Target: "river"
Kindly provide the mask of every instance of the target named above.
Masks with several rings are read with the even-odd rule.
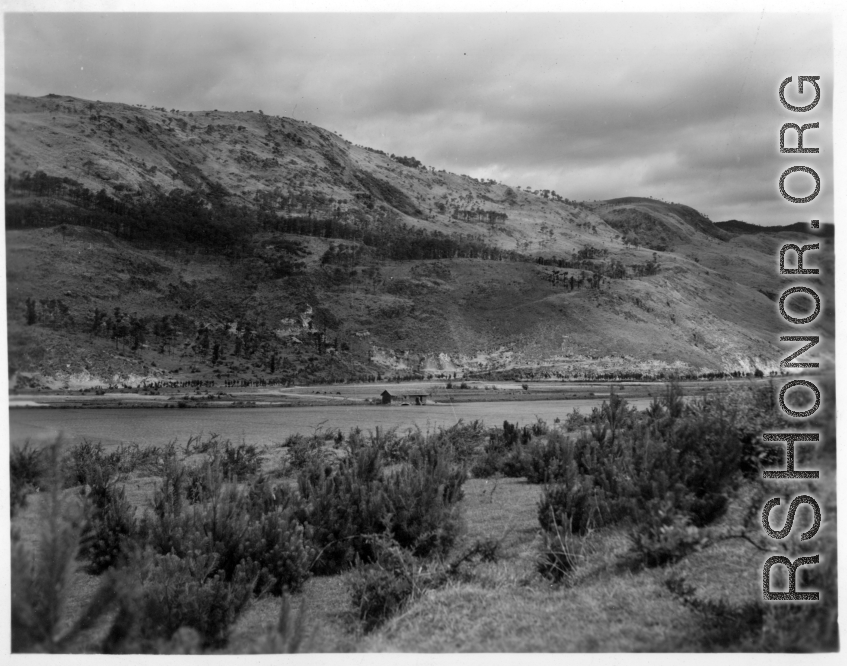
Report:
[[[348,405],[310,407],[258,408],[209,408],[165,410],[160,408],[44,409],[10,409],[11,442],[19,445],[28,439],[45,442],[62,433],[64,441],[77,442],[85,438],[106,446],[127,442],[161,445],[173,440],[183,444],[189,436],[216,434],[234,441],[265,445],[281,442],[294,433],[310,434],[320,427],[346,433],[356,426],[366,432],[375,428],[398,428],[400,434],[418,426],[424,432],[453,425],[462,418],[466,422],[480,419],[487,425],[502,425],[504,419],[524,425],[532,423],[539,417],[552,424],[557,417],[563,420],[575,407],[583,414],[590,413],[592,407],[601,405],[603,398],[502,402],[477,402],[415,406]],[[642,410],[649,405],[650,400],[635,398],[629,403]]]

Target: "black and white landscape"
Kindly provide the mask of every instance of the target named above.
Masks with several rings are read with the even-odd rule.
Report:
[[[178,653],[333,652],[549,652],[832,651],[838,649],[835,523],[833,128],[832,17],[755,12],[731,14],[5,14],[5,226],[12,536],[12,652]],[[803,261],[821,271],[802,282],[820,296],[811,369],[788,370],[779,364],[790,352],[778,299],[797,276],[779,275],[780,247],[818,243]],[[815,481],[763,481],[762,470],[785,468],[785,443],[763,441],[762,434],[799,428],[777,399],[791,372],[818,383],[822,405],[801,427],[821,434],[818,444],[796,444],[796,468],[822,470]],[[818,603],[791,604],[762,601],[762,565],[770,554],[796,558],[816,553],[821,563],[797,570],[797,589],[821,591]],[[762,505],[782,495],[769,525],[785,525],[788,500],[801,491],[814,495],[824,518],[815,538],[800,542],[800,528],[778,542],[762,531]],[[814,206],[792,206],[779,193],[779,174],[793,164],[810,163],[823,177]],[[780,105],[779,88],[786,76],[820,76],[821,102],[800,120]],[[803,138],[818,154],[780,155],[779,128],[786,122],[818,123]],[[815,396],[799,387],[784,396],[795,413],[810,408]],[[796,318],[813,312],[814,300],[801,292],[789,304]],[[811,524],[813,511],[802,505],[795,526]],[[772,588],[786,587],[785,569],[772,574]]]

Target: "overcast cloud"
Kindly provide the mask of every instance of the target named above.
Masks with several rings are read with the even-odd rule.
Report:
[[[551,189],[576,200],[648,195],[688,204],[718,220],[734,218],[762,224],[782,224],[813,218],[832,219],[832,28],[828,15],[756,14],[329,14],[7,14],[5,18],[6,92],[38,96],[50,93],[187,110],[255,110],[302,119],[338,132],[353,142],[420,159],[427,165],[516,185]],[[776,188],[781,171],[798,163],[814,167],[822,177],[822,191],[813,204],[794,205],[783,202]],[[824,96],[811,113],[791,113],[778,104],[777,89],[786,76],[796,77],[789,100],[800,103],[795,84],[798,75],[819,75]],[[818,121],[822,128],[805,132],[806,147],[821,147],[820,155],[779,155],[779,129],[783,122],[808,123]],[[811,180],[800,174],[789,179],[789,188],[799,196],[811,192]]]

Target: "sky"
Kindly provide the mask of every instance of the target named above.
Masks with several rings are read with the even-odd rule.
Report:
[[[828,14],[759,13],[444,14],[147,13],[5,14],[5,92],[36,96],[54,93],[89,99],[191,110],[251,110],[297,118],[337,132],[354,143],[415,157],[428,166],[534,189],[551,189],[567,198],[586,200],[645,195],[690,205],[715,220],[736,219],[769,225],[813,219],[832,221],[833,27]],[[789,204],[778,193],[779,174],[794,165],[811,166],[821,177],[821,193],[809,204]],[[820,76],[821,98],[815,109],[801,114],[781,106],[777,92],[783,79],[794,76],[786,98],[799,107],[814,98],[807,87],[801,97],[795,87],[799,75]],[[821,124],[805,133],[805,147],[820,147],[820,154],[780,155],[779,130],[785,122]],[[805,197],[815,187],[811,177],[797,173],[786,180],[789,194]]]

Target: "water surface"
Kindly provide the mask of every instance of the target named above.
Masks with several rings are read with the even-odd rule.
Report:
[[[402,433],[417,426],[424,432],[453,425],[462,419],[466,422],[478,419],[489,425],[502,425],[504,419],[524,425],[534,422],[539,417],[552,424],[557,417],[563,420],[575,408],[585,415],[602,403],[602,398],[587,399],[469,403],[415,406],[352,405],[270,408],[214,408],[180,409],[145,408],[59,409],[10,409],[11,442],[20,443],[28,438],[40,440],[51,439],[61,432],[66,440],[75,442],[85,438],[107,444],[126,442],[161,445],[173,440],[184,443],[189,436],[214,433],[233,440],[262,445],[281,442],[294,433],[311,434],[318,428],[347,431],[357,426],[366,432],[375,428],[396,428]],[[650,399],[631,399],[630,404],[642,409],[649,405]]]

